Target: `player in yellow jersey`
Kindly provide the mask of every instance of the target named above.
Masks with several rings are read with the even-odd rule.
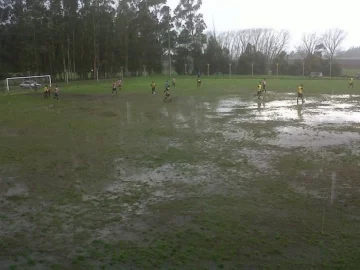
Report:
[[[47,85],[45,85],[44,90],[44,99],[47,99],[48,97],[48,93],[49,89]]]
[[[351,79],[350,77],[349,82],[348,88],[351,88],[349,87],[354,88],[354,81],[352,77]]]
[[[156,84],[153,80],[151,84],[152,93],[154,96],[156,88]]]
[[[257,92],[256,97],[257,95],[258,99],[260,99],[262,94],[262,82],[258,82],[260,83],[257,85]]]
[[[298,92],[297,99],[297,103],[299,102],[299,98],[301,98],[303,104],[305,102],[303,98],[303,85],[302,83],[299,87],[298,85]]]
[[[172,87],[176,87],[176,80],[174,76],[172,79]]]

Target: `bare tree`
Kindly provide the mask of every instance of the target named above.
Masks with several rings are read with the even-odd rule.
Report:
[[[306,51],[304,52],[308,55],[314,55],[317,45],[320,43],[321,39],[316,33],[312,33],[308,34],[303,34],[301,41],[301,45],[300,46],[302,51]]]
[[[332,62],[341,44],[344,40],[346,38],[347,34],[344,30],[336,28],[334,29],[330,29],[326,31],[323,35],[321,39],[321,41],[323,44],[325,50],[330,61],[330,78],[332,75]]]
[[[311,33],[307,34],[303,34],[301,40],[301,44],[297,48],[298,53],[303,56],[303,60],[308,59],[308,66],[309,70],[311,70],[312,62],[316,52],[317,48],[317,47],[321,41],[321,37],[319,36],[315,33]]]
[[[264,54],[268,64],[270,64],[285,48],[287,46],[290,39],[290,35],[288,31],[284,30],[276,31],[273,29],[253,28],[255,29],[242,29],[235,31],[231,31],[223,32],[218,35],[218,41],[223,48],[228,48],[232,59],[238,59],[240,55],[244,53],[249,43],[258,51]]]

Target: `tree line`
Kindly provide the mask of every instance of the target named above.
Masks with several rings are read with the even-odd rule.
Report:
[[[323,35],[305,34],[296,51],[289,54],[285,51],[290,41],[290,33],[285,30],[263,29],[246,29],[217,33],[208,30],[200,10],[203,0],[180,0],[176,8],[172,11],[166,0],[95,0],[2,0],[0,6],[0,77],[33,74],[60,74],[71,73],[82,79],[93,78],[98,74],[103,78],[113,76],[121,72],[130,75],[142,74],[143,70],[149,73],[159,73],[173,71],[179,74],[193,74],[199,71],[206,73],[229,73],[230,67],[233,74],[267,74],[276,70],[279,74],[301,75],[306,72],[319,71],[329,75],[338,75],[341,70],[335,61],[335,57],[346,34],[343,30],[333,29],[326,31]],[[297,54],[297,59],[290,61]]]

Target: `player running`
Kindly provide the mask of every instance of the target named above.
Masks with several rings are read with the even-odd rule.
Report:
[[[172,79],[172,87],[176,87],[176,80],[174,76]]]
[[[117,81],[117,85],[119,89],[120,92],[122,89],[123,83],[122,79],[120,79]]]
[[[348,88],[351,88],[349,87],[354,88],[354,82],[353,78],[350,78],[349,81]]]
[[[260,81],[257,86],[257,92],[256,97],[257,95],[258,99],[260,99],[262,95],[262,82]]]
[[[115,82],[113,82],[112,87],[112,95],[114,95],[114,93],[118,94],[116,85],[118,84]]]
[[[198,77],[197,82],[197,87],[201,87],[201,81],[200,77]]]
[[[156,88],[156,84],[153,80],[151,84],[152,94],[155,95]]]
[[[59,100],[59,88],[57,85],[54,90],[54,95],[53,99],[55,99]]]
[[[170,103],[172,101],[170,91],[170,86],[167,86],[167,87],[164,92],[165,94],[164,103],[169,97]]]
[[[298,90],[297,101],[297,105],[299,102],[299,98],[301,98],[303,104],[305,102],[303,98],[303,85],[302,83],[299,87],[298,85]]]
[[[267,84],[266,79],[263,79],[262,84],[262,92],[265,92],[266,94],[266,88]]]
[[[49,89],[47,85],[45,85],[44,90],[44,99],[48,99],[48,95]]]

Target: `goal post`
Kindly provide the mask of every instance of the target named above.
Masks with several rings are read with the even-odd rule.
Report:
[[[40,75],[36,76],[30,76],[14,77],[6,78],[6,88],[9,93],[10,91],[10,87],[13,85],[19,84],[18,86],[22,87],[20,88],[25,88],[32,89],[38,85],[38,81],[44,82],[44,84],[48,84],[50,87],[52,83],[51,76],[52,75]]]

